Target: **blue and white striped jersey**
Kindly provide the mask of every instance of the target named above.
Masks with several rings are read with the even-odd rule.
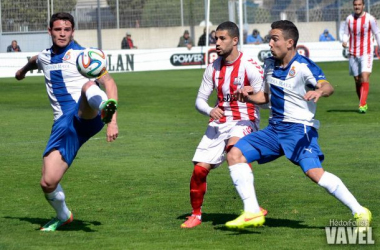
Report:
[[[78,55],[84,48],[78,45],[73,40],[67,47],[62,49],[56,54],[52,50],[52,48],[46,49],[39,53],[37,61],[38,67],[44,72],[46,88],[53,111],[54,115],[54,120],[56,120],[67,112],[75,108],[81,94],[82,86],[90,80],[81,75],[78,71],[76,65],[76,60]]]
[[[311,60],[297,53],[285,68],[280,67],[274,57],[267,58],[264,63],[264,91],[270,95],[270,106],[271,112],[270,117],[270,121],[281,121],[286,122],[299,123],[319,128],[319,121],[315,119],[316,105],[313,100],[311,101],[305,101],[304,96],[308,91],[314,90],[318,81],[326,81],[325,76],[321,69]]]

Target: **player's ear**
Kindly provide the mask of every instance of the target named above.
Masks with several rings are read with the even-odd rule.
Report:
[[[234,37],[233,40],[233,45],[236,46],[238,45],[239,39],[238,37]]]
[[[290,49],[293,47],[294,47],[294,40],[293,39],[289,39],[285,42],[287,43],[287,48]]]

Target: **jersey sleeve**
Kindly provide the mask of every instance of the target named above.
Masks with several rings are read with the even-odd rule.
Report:
[[[206,69],[203,75],[203,78],[198,92],[198,96],[202,96],[204,98],[208,99],[212,92],[214,87],[213,80],[212,81],[213,73],[213,66],[211,63]]]
[[[314,63],[310,63],[305,66],[309,69],[303,71],[305,84],[306,85],[314,89],[318,82],[322,81],[326,81],[326,78],[321,68]]]
[[[377,44],[380,48],[380,30],[377,24],[376,20],[372,15],[370,20],[371,30],[376,39],[377,43]]]
[[[37,56],[36,63],[38,67],[38,70],[42,70],[41,62],[40,55],[41,57],[41,53],[40,52]]]
[[[349,30],[349,26],[348,28],[349,21],[349,17],[347,17],[345,22],[344,25],[343,31],[342,42],[347,43],[349,40],[349,35],[350,37]]]
[[[255,61],[253,59],[249,59],[247,62],[247,66],[246,70],[247,76],[251,86],[253,87],[255,93],[262,91],[263,91],[263,77],[264,71],[262,67]]]
[[[212,109],[213,108],[208,105],[208,101],[209,97],[213,91],[214,87],[213,80],[212,81],[213,73],[213,64],[210,64],[206,69],[203,75],[203,77],[198,93],[195,104],[196,109],[201,113],[205,115],[209,115]]]

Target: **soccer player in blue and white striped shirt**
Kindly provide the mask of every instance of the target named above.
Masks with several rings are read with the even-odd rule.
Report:
[[[58,227],[70,223],[73,219],[72,213],[66,206],[64,192],[60,184],[61,179],[72,163],[80,147],[89,139],[100,131],[107,123],[107,141],[112,142],[118,137],[118,128],[116,120],[117,97],[117,87],[112,77],[106,72],[95,81],[86,78],[79,73],[76,66],[76,57],[85,49],[75,43],[73,38],[75,25],[73,16],[68,13],[57,13],[52,15],[48,30],[53,42],[52,47],[42,51],[36,56],[32,57],[26,65],[16,72],[16,79],[22,80],[29,70],[38,68],[44,71],[46,88],[54,115],[54,121],[50,137],[43,155],[42,178],[40,184],[47,200],[57,213],[56,217],[40,228],[44,231],[55,231]],[[105,87],[105,92],[99,88],[99,84]]]
[[[272,23],[270,34],[271,38],[269,44],[273,56],[264,61],[264,92],[252,93],[243,88],[234,92],[237,100],[261,104],[269,101],[271,113],[268,126],[264,129],[247,135],[238,141],[227,156],[232,180],[244,203],[244,212],[236,219],[225,224],[227,228],[244,228],[250,226],[260,226],[264,224],[265,218],[258,205],[253,183],[253,175],[248,163],[255,161],[262,163],[270,162],[284,155],[293,163],[299,166],[310,179],[325,189],[350,209],[359,225],[369,225],[371,218],[371,213],[368,209],[361,206],[344,184],[337,176],[324,170],[322,166],[324,156],[318,144],[318,131],[319,123],[315,118],[316,104],[321,97],[328,97],[335,91],[319,67],[309,59],[297,53],[296,47],[299,35],[297,27],[290,21],[285,20]]]

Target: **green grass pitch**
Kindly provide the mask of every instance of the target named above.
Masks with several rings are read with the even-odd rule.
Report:
[[[232,184],[226,164],[211,172],[208,178],[208,189],[203,208],[203,222],[201,226],[188,230],[181,229],[180,225],[191,210],[189,199],[189,182],[193,167],[191,161],[194,151],[206,128],[208,119],[197,112],[193,106],[203,73],[202,69],[153,72],[139,72],[113,75],[118,85],[120,99],[118,121],[120,134],[118,140],[113,143],[106,142],[104,129],[81,148],[76,159],[62,181],[68,206],[74,213],[74,222],[58,231],[50,233],[37,231],[39,227],[53,217],[54,213],[44,198],[39,186],[42,154],[50,132],[53,118],[42,77],[29,77],[19,82],[11,78],[1,79],[0,157],[0,249],[324,249],[332,247],[350,249],[357,249],[359,245],[333,246],[327,245],[325,231],[331,219],[348,220],[353,218],[348,209],[325,191],[305,177],[300,169],[283,158],[264,165],[254,164],[255,184],[260,205],[269,211],[265,226],[261,228],[251,228],[241,231],[230,231],[223,227],[225,222],[238,216],[243,205]],[[361,203],[372,211],[374,245],[368,247],[375,250],[380,243],[379,230],[380,216],[379,181],[380,175],[379,156],[380,140],[380,61],[375,61],[368,100],[369,110],[365,115],[357,113],[358,102],[353,80],[348,74],[347,62],[319,64],[336,91],[331,97],[321,99],[318,105],[317,117],[321,122],[319,143],[325,155],[324,168],[339,176]],[[261,127],[266,127],[268,111],[263,110]]]

